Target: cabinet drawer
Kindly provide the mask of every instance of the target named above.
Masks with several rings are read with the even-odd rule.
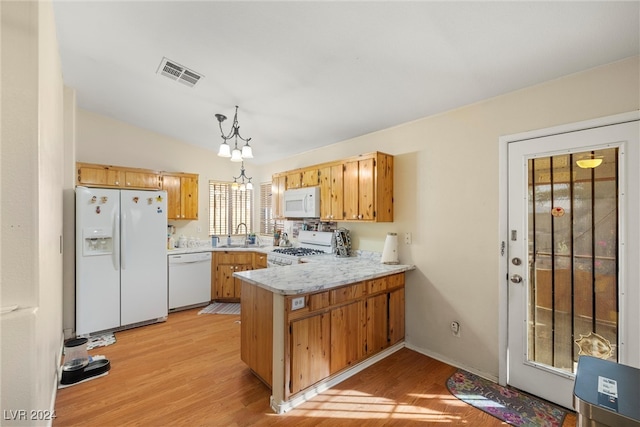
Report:
[[[218,264],[253,264],[253,254],[250,252],[233,252],[225,251],[223,252],[217,252],[215,255],[217,259]]]
[[[368,294],[372,294],[377,293],[383,291],[387,289],[387,278],[385,277],[381,277],[383,278],[374,279],[367,282],[367,288]]]
[[[365,283],[356,283],[358,284],[343,287],[336,289],[330,291],[330,304],[333,305],[338,304],[362,297],[365,292]]]
[[[328,307],[330,305],[329,294],[329,291],[323,292],[309,295],[308,304],[310,312]]]
[[[398,273],[400,274],[396,274],[389,276],[386,277],[388,285],[387,284],[387,289],[390,290],[403,286],[405,283],[405,274],[403,273]]]

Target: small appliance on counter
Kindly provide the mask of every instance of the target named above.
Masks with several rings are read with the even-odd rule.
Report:
[[[386,237],[381,258],[381,263],[386,264],[399,264],[398,253],[398,242],[397,233],[389,232]]]
[[[335,249],[335,253],[337,257],[351,257],[351,241],[350,234],[349,230],[344,228],[340,228],[334,231]]]
[[[62,373],[60,381],[60,385],[70,385],[104,374],[110,370],[110,363],[108,359],[101,359],[91,360],[87,352],[87,348],[88,338],[74,338],[65,341],[64,346],[64,360],[62,368]]]
[[[281,238],[280,239],[279,243],[279,247],[291,247],[292,245],[288,238],[288,234],[287,233],[283,233]]]

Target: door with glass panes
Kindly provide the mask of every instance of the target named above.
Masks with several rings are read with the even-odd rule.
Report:
[[[632,354],[638,345],[638,264],[638,234],[638,167],[631,161],[638,158],[638,121],[509,143],[509,197],[508,384],[572,409],[574,377],[579,356],[588,355],[632,365],[638,363],[638,354]]]

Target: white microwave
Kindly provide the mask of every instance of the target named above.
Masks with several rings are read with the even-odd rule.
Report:
[[[317,187],[307,187],[298,189],[286,190],[284,193],[283,203],[284,213],[285,218],[320,218],[320,188],[316,186]]]

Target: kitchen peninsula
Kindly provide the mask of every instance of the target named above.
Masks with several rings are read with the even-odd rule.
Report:
[[[272,389],[271,406],[276,413],[285,412],[324,390],[331,387],[403,347],[404,343],[405,272],[415,268],[411,265],[383,265],[378,260],[359,257],[341,258],[328,255],[311,257],[313,261],[289,266],[233,273],[242,283],[241,316],[241,358],[262,381]]]

